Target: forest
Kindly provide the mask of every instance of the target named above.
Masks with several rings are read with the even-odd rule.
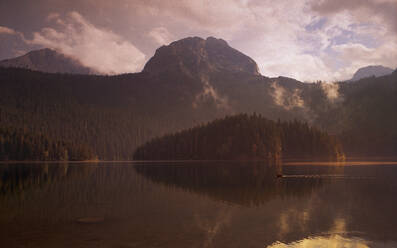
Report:
[[[147,72],[112,76],[74,75],[55,73],[45,73],[23,69],[7,68],[0,68],[0,128],[18,130],[36,136],[43,134],[54,142],[65,142],[87,146],[99,160],[132,160],[135,149],[150,140],[183,130],[236,113],[257,113],[271,120],[291,121],[295,119],[338,137],[347,156],[397,156],[397,118],[395,114],[395,107],[397,103],[397,72],[388,76],[376,78],[368,78],[355,82],[342,82],[337,84],[340,98],[331,102],[322,89],[322,83],[305,84],[288,78],[271,79],[266,77],[241,73],[219,72],[208,74],[208,84],[203,83],[198,77],[189,76],[179,72],[165,72],[159,76]],[[284,90],[285,100],[277,105],[274,100],[274,85]],[[287,105],[299,94],[301,106]],[[14,153],[7,157],[16,157]],[[273,80],[278,80],[276,85]],[[293,96],[290,100],[287,96]]]
[[[333,160],[341,160],[345,157],[340,143],[333,137],[317,129],[310,127],[305,123],[299,121],[277,122],[270,120],[256,114],[251,115],[243,114],[228,116],[209,123],[151,140],[142,146],[138,147],[134,155],[134,160],[252,160],[265,160],[274,161],[284,158],[300,159],[305,158]]]
[[[23,160],[32,161],[74,161],[91,160],[96,159],[96,156],[89,146],[82,144],[75,144],[71,142],[50,139],[44,134],[35,134],[29,133],[24,130],[17,130],[13,128],[0,128],[0,161],[25,161]]]
[[[151,138],[192,125],[193,121],[189,118],[177,118],[178,115],[187,115],[176,107],[170,112],[161,107],[157,108],[157,101],[162,102],[162,98],[153,89],[152,94],[144,91],[150,91],[146,87],[151,88],[150,82],[143,87],[135,75],[113,76],[115,77],[42,73],[21,69],[8,69],[0,68],[0,127],[7,129],[11,127],[18,130],[24,130],[31,134],[45,134],[49,139],[59,141],[66,141],[76,144],[86,144],[100,160],[130,160],[136,147]],[[177,105],[168,102],[162,106],[173,106]],[[152,103],[148,102],[152,99],[157,99]]]

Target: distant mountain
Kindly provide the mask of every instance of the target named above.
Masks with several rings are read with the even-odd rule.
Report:
[[[156,50],[155,54],[144,67],[143,72],[157,73],[181,71],[193,75],[198,73],[219,72],[241,72],[254,75],[259,75],[258,67],[254,60],[240,52],[230,47],[225,40],[209,37],[205,39],[197,37],[191,37],[176,41],[167,46],[163,46]]]
[[[28,53],[19,57],[4,60],[0,61],[0,67],[8,67],[21,68],[51,73],[59,73],[82,74],[92,74],[94,71],[91,69],[82,65],[79,61],[58,52],[51,49],[46,48],[39,50],[35,50]]]
[[[352,81],[356,81],[365,78],[371,77],[373,76],[378,77],[388,75],[393,73],[393,69],[379,65],[375,66],[369,66],[358,69],[356,73],[354,74],[352,79],[350,80]]]

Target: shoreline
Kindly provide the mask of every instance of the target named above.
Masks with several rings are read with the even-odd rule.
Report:
[[[82,161],[0,161],[0,165],[5,164],[63,164],[90,164],[107,163],[105,164],[114,163],[120,163],[118,164],[129,163],[141,164],[154,163],[156,164],[161,163],[191,163],[214,162],[229,162],[233,163],[254,162],[270,162],[267,160],[114,160],[116,161],[108,160],[86,160]],[[397,157],[352,157],[347,159],[344,161],[332,161],[320,160],[298,159],[289,159],[281,160],[281,164],[286,165],[308,165],[341,166],[364,165],[370,165],[374,164],[385,165],[397,165]]]

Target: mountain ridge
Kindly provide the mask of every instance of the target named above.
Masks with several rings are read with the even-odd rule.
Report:
[[[94,70],[83,65],[77,60],[64,54],[58,52],[52,49],[46,48],[42,48],[44,49],[34,50],[29,52],[21,56],[0,61],[0,67],[10,67],[21,68],[51,73],[58,73],[81,74],[93,74],[96,72]]]

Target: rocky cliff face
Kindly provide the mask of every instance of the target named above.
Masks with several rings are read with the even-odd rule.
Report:
[[[197,75],[198,73],[219,72],[240,72],[255,75],[259,75],[258,67],[254,60],[240,52],[230,47],[225,40],[209,37],[205,39],[197,37],[191,37],[176,41],[167,46],[163,46],[156,50],[155,55],[148,61],[143,70],[143,72],[156,73],[179,71],[192,75]]]
[[[0,67],[8,67],[23,68],[38,71],[53,73],[59,73],[82,74],[92,74],[95,72],[89,68],[84,66],[78,61],[72,58],[66,56],[53,50],[47,48],[44,49],[32,51],[22,56],[6,60],[0,61]]]

